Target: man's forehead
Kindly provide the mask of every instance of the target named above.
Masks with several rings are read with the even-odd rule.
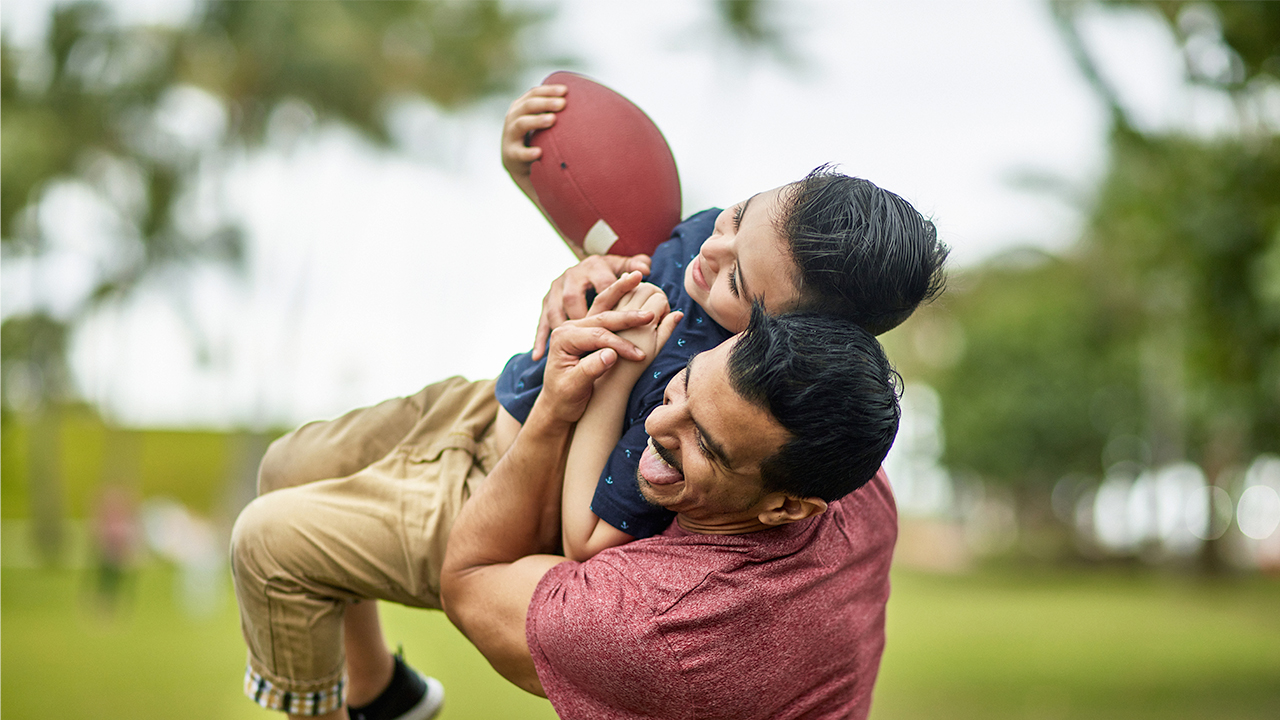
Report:
[[[730,382],[728,362],[736,336],[715,348],[691,357],[686,372],[687,401],[691,418],[700,431],[706,444],[714,449],[718,449],[734,470],[746,470],[772,455],[787,439],[788,433],[767,410],[745,399]]]

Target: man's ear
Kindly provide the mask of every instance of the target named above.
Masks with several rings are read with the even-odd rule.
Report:
[[[763,524],[771,526],[780,526],[821,514],[827,510],[828,502],[816,497],[796,498],[779,492],[772,493],[768,496],[763,510],[759,513],[758,518]]]

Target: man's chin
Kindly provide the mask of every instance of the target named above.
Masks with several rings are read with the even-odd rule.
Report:
[[[674,502],[675,496],[671,491],[681,489],[684,484],[684,480],[670,484],[658,485],[648,482],[637,470],[637,487],[642,498],[648,503],[656,507],[668,508],[670,503]]]

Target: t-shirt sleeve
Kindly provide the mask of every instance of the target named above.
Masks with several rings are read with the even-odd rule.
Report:
[[[495,390],[496,399],[513,417],[521,423],[525,422],[542,387],[546,360],[546,356],[541,360],[533,362],[531,351],[514,356],[509,360],[496,381]]]
[[[551,569],[536,587],[526,617],[526,638],[542,687],[559,715],[566,718],[610,717],[614,718],[671,717],[672,708],[691,707],[678,680],[680,669],[673,652],[654,623],[654,613],[635,584],[610,562],[597,557],[584,563],[565,562]]]
[[[640,494],[636,478],[636,473],[640,456],[648,442],[648,436],[643,421],[633,423],[626,431],[610,455],[597,484],[591,507],[592,512],[614,527],[636,538],[644,538],[659,534],[667,528],[674,518],[674,513],[649,503]]]

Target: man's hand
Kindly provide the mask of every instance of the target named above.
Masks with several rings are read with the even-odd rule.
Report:
[[[551,332],[568,320],[584,318],[588,312],[586,293],[589,289],[601,294],[628,272],[638,272],[644,276],[650,273],[651,261],[648,255],[638,255],[630,257],[614,255],[589,256],[569,269],[553,282],[544,299],[531,358],[536,361],[544,355],[546,342]]]
[[[567,87],[563,85],[543,85],[531,89],[512,103],[505,117],[501,145],[501,155],[503,166],[515,182],[531,199],[535,199],[529,179],[531,163],[541,156],[541,148],[527,146],[525,140],[529,133],[552,126],[555,121],[555,113],[565,108]]]
[[[610,310],[565,323],[552,332],[550,350],[544,375],[543,388],[535,402],[534,411],[541,407],[559,422],[574,423],[581,417],[591,396],[595,380],[604,375],[620,357],[637,362],[646,360],[647,354],[631,342],[620,337],[616,333],[655,322],[655,313],[650,310]]]

